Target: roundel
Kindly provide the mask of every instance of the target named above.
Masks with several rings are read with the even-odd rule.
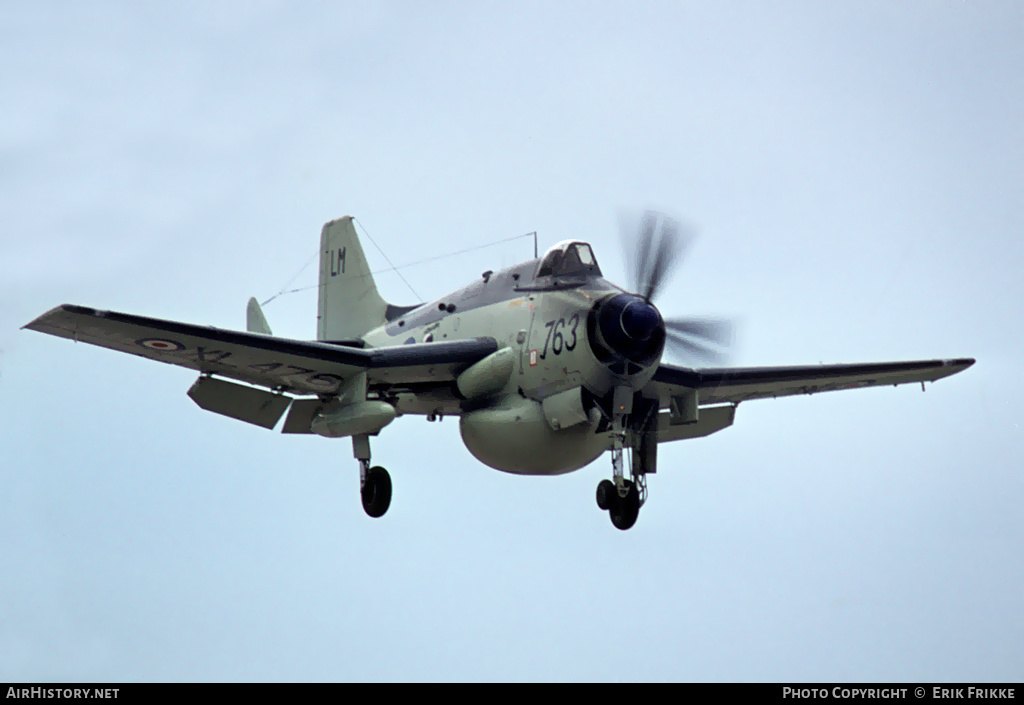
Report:
[[[176,341],[166,339],[154,338],[144,338],[136,341],[136,344],[149,349],[160,351],[179,351],[185,349],[184,345]]]

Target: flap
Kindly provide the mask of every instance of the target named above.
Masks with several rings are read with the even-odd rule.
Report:
[[[671,412],[663,412],[658,415],[658,443],[706,436],[721,430],[731,425],[734,420],[736,407],[732,405],[702,407],[699,411],[699,417],[696,421],[688,423],[681,423],[674,421]]]
[[[293,403],[281,431],[285,434],[312,434],[311,424],[314,417],[325,404],[318,399],[299,399]]]
[[[203,409],[269,429],[275,426],[293,399],[284,395],[212,378],[200,376],[188,391],[188,395]]]

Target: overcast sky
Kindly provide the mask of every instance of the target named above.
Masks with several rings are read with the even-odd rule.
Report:
[[[5,2],[0,44],[0,680],[601,680],[1020,681],[1024,664],[1021,326],[1024,315],[1024,6],[1017,2],[697,2],[333,3]],[[733,365],[770,365],[976,356],[975,368],[932,386],[874,389],[742,404],[733,427],[709,438],[665,445],[636,528],[619,533],[594,503],[594,488],[611,470],[607,455],[577,473],[555,478],[512,477],[482,466],[462,447],[456,420],[399,419],[374,440],[374,460],[390,469],[396,490],[389,514],[375,521],[362,512],[350,441],[284,436],[202,411],[184,395],[194,378],[188,371],[18,328],[62,302],[243,329],[246,299],[274,296],[316,254],[321,223],[351,213],[397,265],[537,230],[541,249],[566,238],[589,240],[607,277],[627,282],[619,225],[649,206],[683,218],[699,238],[658,304],[666,315],[727,314],[742,323]],[[418,295],[429,301],[480,275],[532,256],[532,242],[523,240],[401,270]],[[265,307],[276,335],[315,337],[315,290],[282,296]],[[389,302],[415,304],[418,296],[392,274],[377,281]],[[316,284],[314,263],[287,288]],[[373,267],[387,266],[373,245],[366,246]]]

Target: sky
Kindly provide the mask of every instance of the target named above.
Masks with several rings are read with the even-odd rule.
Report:
[[[0,681],[1021,681],[1024,632],[1021,325],[1024,315],[1024,6],[1015,2],[677,2],[73,3],[11,0],[0,25]],[[399,418],[373,441],[374,460],[391,471],[395,497],[385,518],[369,519],[358,500],[358,471],[348,440],[288,437],[199,410],[185,394],[194,377],[186,370],[19,329],[54,305],[70,303],[220,327],[244,328],[246,299],[315,285],[319,229],[326,220],[353,214],[380,249],[365,245],[372,267],[412,264],[377,280],[383,296],[396,305],[432,300],[490,270],[533,257],[529,238],[423,264],[422,260],[536,231],[541,249],[567,238],[589,241],[607,278],[628,282],[620,228],[648,207],[680,217],[696,234],[695,244],[657,303],[664,314],[733,316],[740,326],[732,364],[743,366],[976,357],[974,368],[922,390],[911,385],[740,404],[734,426],[708,438],[663,445],[648,501],[632,531],[618,532],[594,503],[594,487],[611,472],[608,456],[569,476],[541,478],[501,474],[478,463],[462,445],[455,419]],[[316,292],[308,289],[271,300],[264,310],[276,335],[315,338]]]

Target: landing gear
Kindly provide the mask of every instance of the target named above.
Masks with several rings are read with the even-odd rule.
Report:
[[[362,484],[361,493],[363,507],[368,516],[376,518],[381,517],[387,510],[390,504],[392,493],[392,482],[389,474],[384,468],[377,466],[369,469]]]
[[[354,456],[359,460],[360,470],[361,500],[364,510],[370,517],[378,518],[384,515],[389,507],[392,495],[392,483],[389,473],[381,466],[370,467],[369,435],[357,435],[352,437]]]
[[[596,493],[596,500],[599,508],[608,512],[612,525],[621,530],[628,530],[636,523],[641,507],[647,499],[646,473],[649,468],[653,473],[653,467],[641,453],[640,463],[630,463],[629,473],[630,479],[625,478],[623,453],[626,442],[625,416],[632,408],[632,398],[626,403],[627,390],[615,389],[616,399],[612,416],[612,459],[613,479],[600,481]],[[631,459],[639,454],[633,452]]]
[[[597,484],[596,499],[599,508],[609,512],[610,520],[615,527],[621,530],[628,530],[636,523],[640,508],[644,501],[646,492],[641,489],[646,483],[639,475],[639,482],[623,479],[624,496],[620,494],[614,483],[606,479]]]
[[[635,524],[638,517],[641,504],[639,492],[635,484],[627,480],[627,495],[621,498],[617,492],[613,494],[611,504],[608,510],[612,525],[621,530],[627,530]]]

